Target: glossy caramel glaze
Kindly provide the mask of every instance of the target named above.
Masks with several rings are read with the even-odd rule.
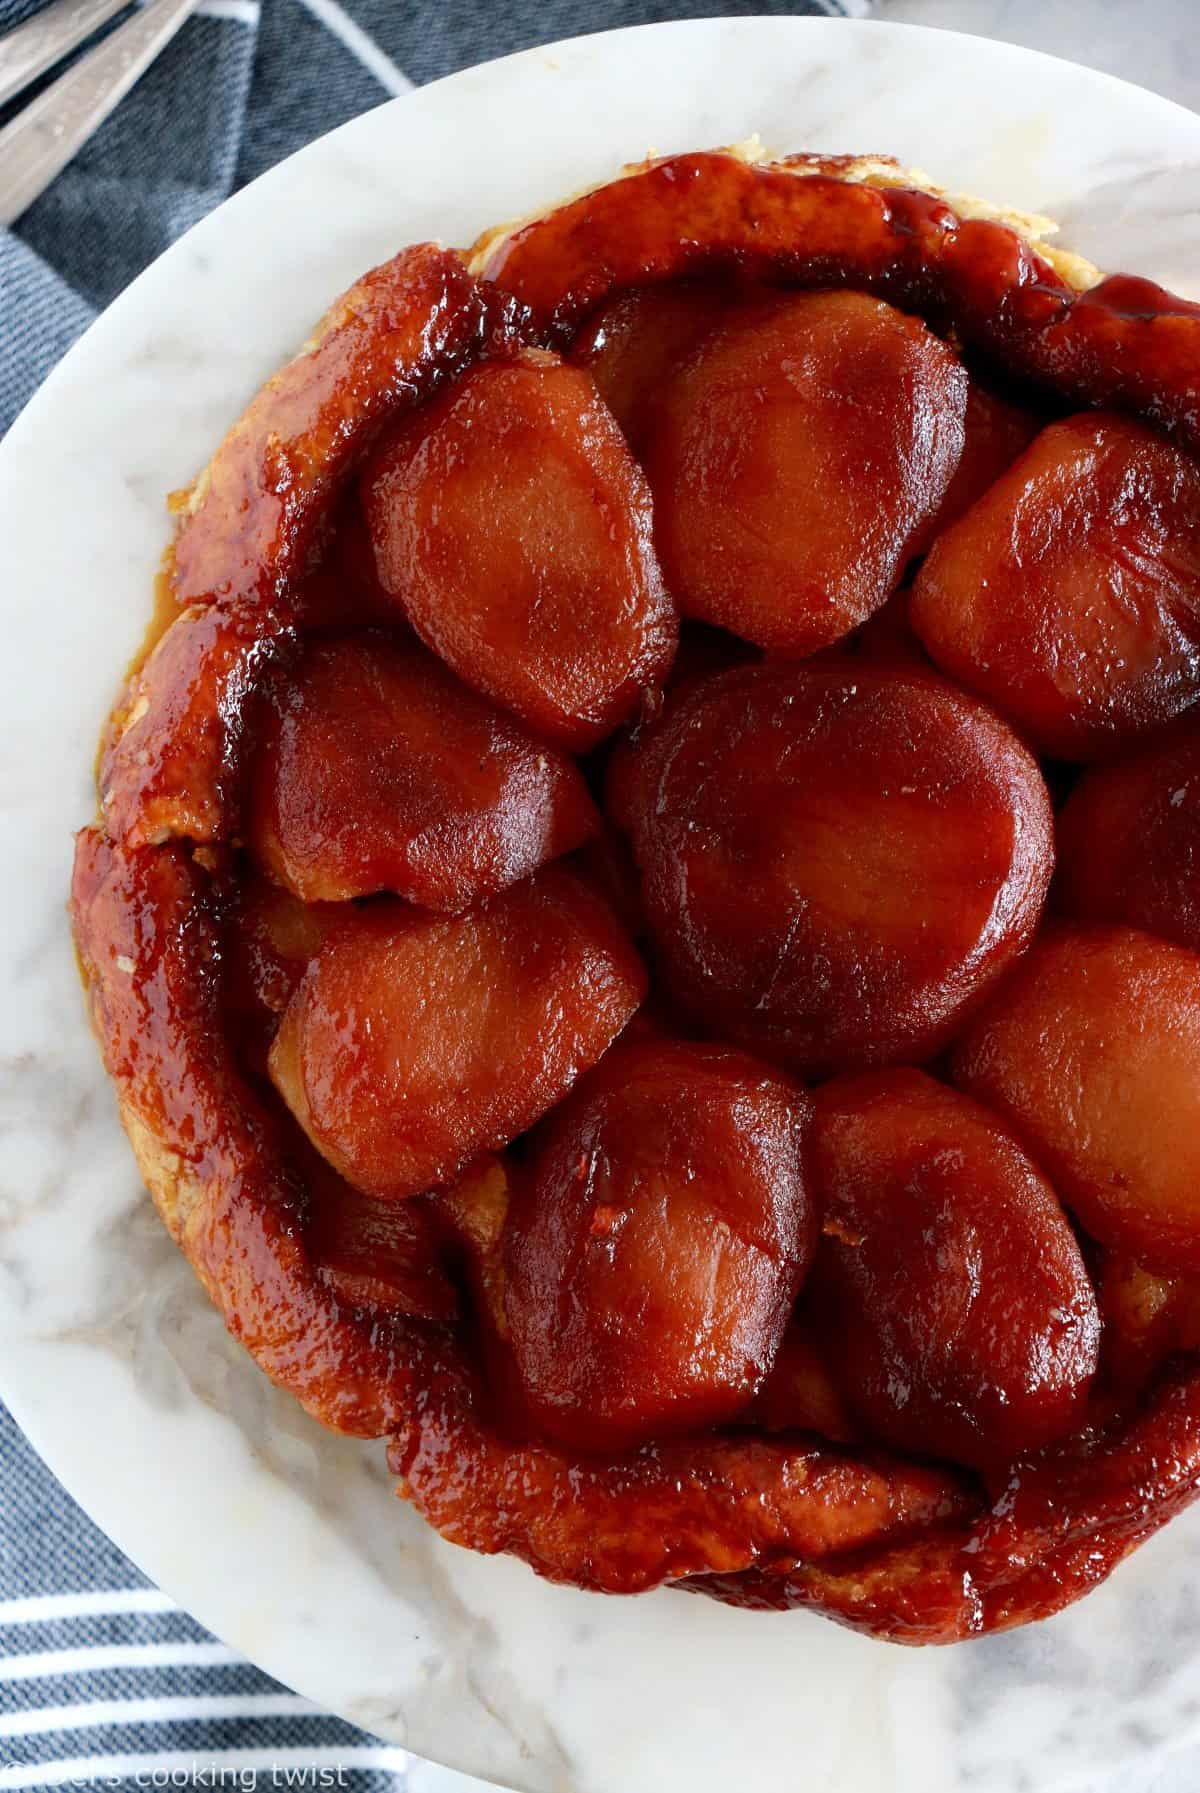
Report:
[[[454,1378],[441,1377],[429,1385],[391,1445],[388,1458],[403,1494],[448,1540],[488,1554],[502,1551],[517,1555],[547,1578],[612,1593],[636,1593],[701,1572],[728,1573],[764,1560],[819,1559],[884,1538],[902,1536],[975,1509],[978,1496],[955,1474],[877,1455],[858,1457],[806,1439],[707,1434],[655,1444],[625,1456],[588,1458],[544,1443],[507,1443],[485,1426]]]
[[[811,171],[802,157],[793,165],[754,166],[724,151],[672,156],[592,192],[508,234],[481,260],[484,276],[526,304],[554,340],[567,340],[589,313],[620,290],[687,274],[730,271],[787,285],[858,287],[924,316],[939,329],[949,329],[1015,377],[1038,381],[1063,397],[1086,404],[1112,404],[1141,414],[1200,448],[1200,307],[1144,280],[1116,275],[1080,294],[1010,226],[982,218],[961,219],[947,202],[910,188],[873,186]]]
[[[443,663],[417,645],[361,631],[310,640],[284,677],[275,681],[256,723],[251,770],[248,836],[264,868],[305,902],[338,902],[389,890],[426,908],[459,911],[534,872],[541,863],[578,847],[599,824],[580,772],[570,758],[533,737],[513,719],[462,685]]]
[[[381,579],[419,635],[469,684],[519,716],[536,732],[572,751],[585,750],[654,698],[670,667],[677,641],[676,609],[665,592],[651,539],[652,515],[646,480],[587,374],[541,352],[505,363],[485,362],[469,371],[432,404],[395,427],[363,474],[363,498]]]
[[[651,409],[644,456],[654,498],[655,537],[667,582],[683,613],[715,624],[767,649],[798,656],[814,652],[849,632],[885,601],[947,489],[962,454],[968,379],[956,355],[919,321],[859,292],[784,294],[732,308],[660,390]]]
[[[804,665],[773,663],[736,669],[690,686],[639,744],[626,792],[628,820],[659,969],[672,996],[701,1026],[801,1072],[824,1074],[857,1065],[929,1057],[944,1043],[967,1009],[1027,943],[1039,918],[1052,864],[1049,801],[1036,764],[998,719],[952,688],[922,674],[839,659]]]
[[[1061,912],[1080,919],[1128,923],[1200,953],[1200,718],[1185,717],[1160,739],[1120,763],[1091,770],[1078,783],[1056,821],[1059,856],[1056,895]]]
[[[781,1575],[766,1572],[706,1578],[688,1585],[733,1604],[769,1611],[809,1605],[857,1630],[898,1643],[947,1644],[1050,1616],[1104,1580],[1128,1553],[1193,1500],[1200,1486],[1200,1373],[1193,1367],[1166,1373],[1140,1413],[1103,1434],[1087,1433],[1059,1449],[1016,1465],[997,1486],[991,1508],[981,1516],[895,1544],[886,1541],[830,1563],[814,1562]]]
[[[165,630],[114,710],[102,748],[99,772],[102,812],[108,833],[132,849],[179,838],[210,844],[229,834],[236,811],[243,715],[247,698],[272,658],[293,639],[293,618],[286,606],[225,602],[187,609]]]
[[[530,1412],[546,1436],[587,1451],[616,1450],[733,1419],[769,1373],[813,1248],[816,1227],[801,1154],[809,1104],[797,1086],[744,1054],[709,1046],[648,1042],[610,1052],[539,1131],[531,1163],[510,1209],[504,1242],[506,1325]]]
[[[1095,924],[1064,927],[1043,937],[957,1043],[952,1060],[955,1082],[1004,1116],[1023,1138],[1063,1199],[1093,1237],[1164,1271],[1200,1271],[1200,956],[1131,928]]]
[[[831,1081],[817,1093],[811,1158],[824,1227],[814,1288],[817,1329],[836,1380],[869,1434],[899,1448],[988,1469],[1058,1440],[1082,1423],[1086,1394],[1097,1365],[1100,1328],[1095,1295],[1074,1235],[1051,1185],[990,1112],[917,1070],[902,1069]]]

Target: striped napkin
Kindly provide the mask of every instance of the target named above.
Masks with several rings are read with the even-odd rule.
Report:
[[[391,96],[471,64],[574,33],[682,17],[774,13],[867,14],[869,0],[389,0],[202,0],[195,13],[130,96],[12,232],[0,231],[0,434],[82,330],[148,262],[228,194],[312,138]],[[308,1705],[215,1641],[152,1586],[92,1524],[54,1480],[0,1405],[0,1790],[42,1787],[346,1787],[358,1793],[415,1793],[406,1756]],[[41,0],[0,0],[0,32],[37,10]]]
[[[151,1584],[87,1518],[34,1453],[5,1408],[0,1404],[0,1790],[51,1787],[191,1788],[346,1787],[364,1793],[398,1793],[407,1786],[406,1755],[321,1712],[216,1641]]]

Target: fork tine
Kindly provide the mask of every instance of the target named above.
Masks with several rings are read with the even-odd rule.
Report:
[[[15,222],[112,111],[179,29],[198,0],[152,0],[42,93],[0,132],[0,225]]]
[[[79,44],[127,4],[127,0],[53,0],[50,5],[0,37],[0,106],[5,103],[64,58]]]

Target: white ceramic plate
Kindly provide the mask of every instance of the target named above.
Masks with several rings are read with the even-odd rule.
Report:
[[[45,1458],[92,1515],[149,1574],[224,1639],[315,1700],[429,1757],[524,1788],[575,1793],[674,1793],[706,1787],[952,1790],[1057,1786],[1194,1730],[1200,1710],[1200,1513],[1175,1524],[1098,1594],[1046,1626],[950,1651],[908,1652],[859,1639],[811,1615],[753,1616],[668,1592],[623,1602],[547,1587],[516,1562],[476,1558],[442,1544],[391,1496],[381,1450],[324,1435],[229,1342],[141,1192],[82,1013],[64,917],[72,829],[90,815],[93,746],[121,668],[141,637],[167,526],[162,495],[191,477],[262,378],[292,349],[338,289],[404,242],[432,235],[466,243],[483,227],[602,177],[651,147],[663,152],[735,141],[756,129],[776,148],[892,152],[957,188],[1061,216],[1065,242],[1098,258],[1200,292],[1200,117],[1100,75],[999,44],[879,23],[740,19],[663,26],[574,41],[479,68],[381,108],[315,144],[221,208],[148,271],[91,330],[41,392],[0,449],[0,713],[4,714],[0,977],[3,1131],[0,1141],[0,1388]]]

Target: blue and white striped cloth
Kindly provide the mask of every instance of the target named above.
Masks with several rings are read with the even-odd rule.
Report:
[[[42,1787],[349,1787],[357,1793],[399,1793],[405,1786],[406,1755],[311,1707],[215,1640],[152,1585],[88,1519],[33,1452],[6,1410],[0,1405],[0,1790]]]
[[[392,95],[470,64],[578,32],[681,17],[767,13],[866,14],[872,0],[260,0],[200,0],[196,13],[126,101],[12,232],[0,231],[0,433],[5,429],[69,345],[146,263],[232,191],[313,137]],[[44,1467],[0,1405],[0,1790],[42,1787],[349,1787],[359,1793],[398,1793],[408,1785],[405,1755],[318,1711],[231,1653],[155,1590],[90,1522]],[[0,32],[37,10],[41,0],[0,0]]]

